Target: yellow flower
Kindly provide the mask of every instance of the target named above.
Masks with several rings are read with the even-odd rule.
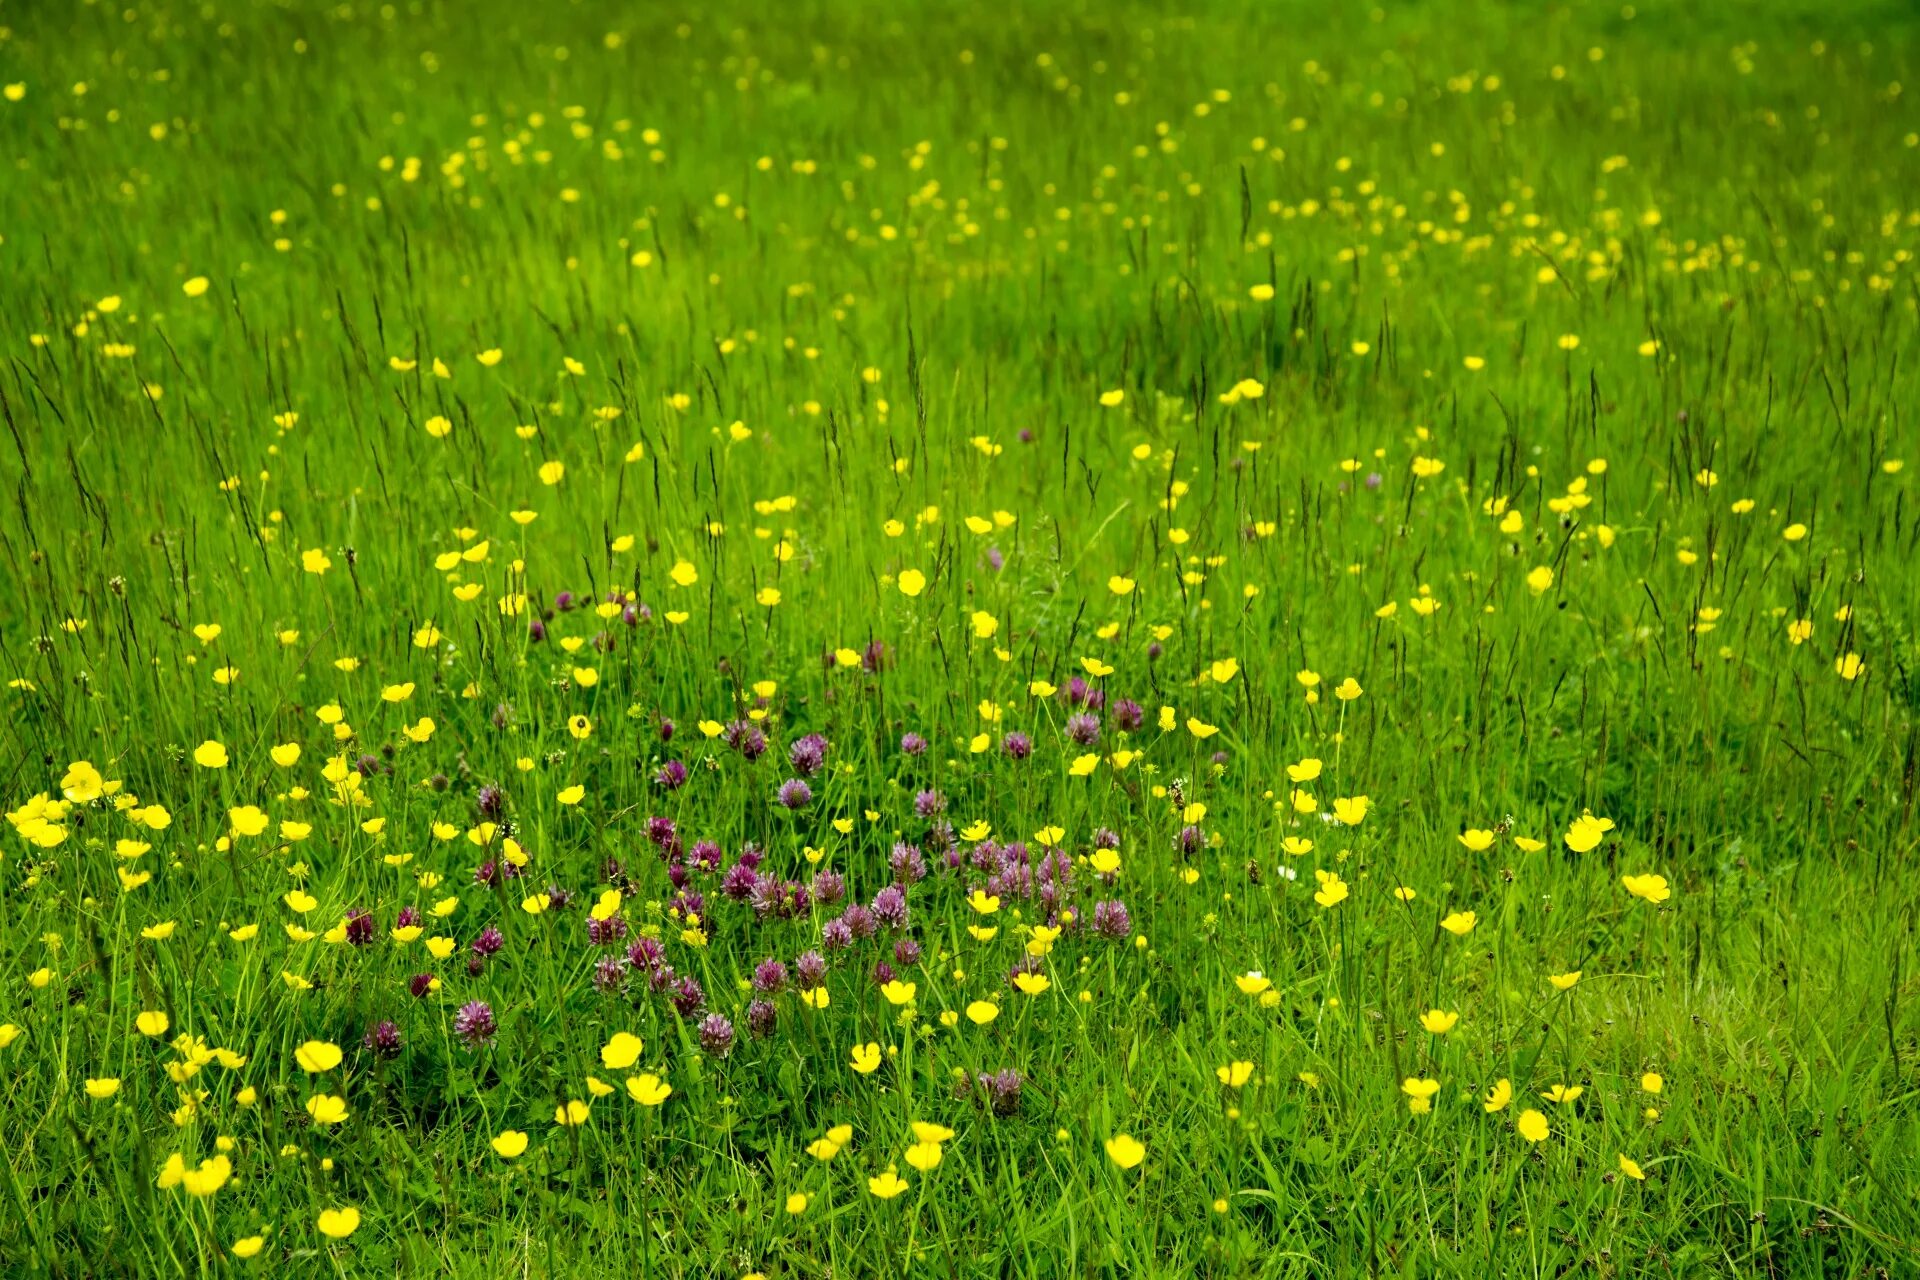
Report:
[[[1613,829],[1614,824],[1610,819],[1593,816],[1590,811],[1584,813],[1570,825],[1563,838],[1568,848],[1575,853],[1585,853],[1596,847],[1607,832]]]
[[[907,1189],[908,1184],[898,1176],[894,1169],[889,1168],[881,1174],[868,1179],[869,1192],[877,1198],[885,1200],[894,1198]]]
[[[1271,981],[1258,971],[1249,971],[1247,974],[1235,976],[1235,984],[1242,993],[1251,996],[1259,996],[1271,987]]]
[[[590,1112],[590,1105],[586,1102],[575,1099],[556,1106],[554,1122],[564,1127],[577,1127],[586,1121]]]
[[[1464,936],[1473,930],[1477,923],[1477,916],[1474,911],[1452,912],[1441,920],[1441,927],[1456,936]]]
[[[1357,826],[1365,819],[1370,807],[1370,797],[1363,795],[1353,797],[1339,798],[1334,801],[1334,815],[1341,824],[1347,826]]]
[[[1320,888],[1314,895],[1314,901],[1324,909],[1330,909],[1348,898],[1350,890],[1348,885],[1336,875],[1327,874],[1321,884]]]
[[[992,1022],[999,1014],[1000,1010],[998,1004],[985,1000],[975,1000],[966,1007],[966,1016],[976,1025],[984,1026]]]
[[[1235,1061],[1227,1065],[1216,1068],[1216,1076],[1220,1083],[1228,1087],[1238,1089],[1244,1086],[1251,1077],[1255,1065],[1247,1061]]]
[[[181,1185],[190,1194],[199,1198],[210,1197],[223,1187],[231,1177],[232,1167],[229,1157],[224,1154],[219,1154],[202,1162],[197,1169],[182,1170]]]
[[[672,1086],[651,1072],[638,1076],[628,1078],[626,1082],[627,1091],[634,1101],[646,1107],[658,1107],[673,1093]]]
[[[216,740],[209,739],[200,744],[193,752],[194,761],[203,768],[214,769],[225,768],[229,762],[228,753],[223,744]]]
[[[238,1239],[230,1248],[234,1256],[241,1259],[249,1259],[257,1255],[262,1251],[265,1241],[262,1235],[254,1235]]]
[[[916,995],[917,984],[910,982],[904,982],[894,979],[883,985],[880,990],[891,1005],[902,1005],[911,1003]]]
[[[870,1074],[879,1068],[881,1057],[881,1047],[876,1043],[870,1042],[863,1045],[857,1045],[852,1049],[851,1058],[853,1069],[860,1074]]]
[[[899,574],[896,581],[899,590],[908,597],[917,597],[923,592],[926,582],[925,574],[916,569],[906,569]]]
[[[324,1235],[334,1239],[343,1239],[351,1235],[361,1223],[361,1214],[357,1208],[349,1206],[324,1210],[318,1215],[317,1226]]]
[[[1051,982],[1044,974],[1022,972],[1015,977],[1014,984],[1022,993],[1036,997],[1050,989]]]
[[[236,835],[247,837],[257,836],[266,829],[269,821],[268,816],[254,805],[230,808],[228,816],[230,825]]]
[[[340,1123],[346,1119],[348,1112],[347,1104],[344,1098],[336,1095],[317,1094],[307,1100],[305,1106],[316,1126],[330,1126]]]
[[[342,1049],[330,1042],[310,1040],[301,1045],[296,1051],[296,1061],[303,1071],[310,1073],[319,1073],[335,1069],[342,1060]]]
[[[1145,1155],[1144,1143],[1123,1132],[1110,1138],[1104,1143],[1106,1152],[1110,1159],[1123,1170],[1132,1170],[1141,1164]]]
[[[1566,973],[1548,975],[1548,981],[1556,990],[1564,992],[1571,989],[1581,979],[1581,971],[1577,970]]]
[[[1546,1139],[1550,1134],[1550,1127],[1544,1115],[1536,1109],[1528,1108],[1521,1112],[1516,1121],[1516,1131],[1530,1143],[1537,1143]]]
[[[850,1143],[852,1138],[852,1129],[850,1125],[842,1124],[830,1128],[825,1135],[809,1144],[806,1149],[811,1156],[820,1161],[829,1161]]]
[[[490,1140],[491,1148],[503,1159],[512,1160],[524,1153],[528,1145],[528,1135],[521,1131],[509,1129],[502,1132]]]
[[[146,1011],[139,1014],[135,1020],[136,1029],[143,1035],[150,1037],[157,1037],[165,1033],[171,1025],[169,1016],[163,1011]]]
[[[1629,894],[1657,905],[1666,901],[1672,896],[1666,877],[1655,874],[1643,875],[1626,875],[1621,877],[1621,883]]]
[[[643,1050],[643,1040],[623,1030],[614,1034],[600,1052],[600,1060],[608,1070],[624,1070],[637,1061]]]
[[[938,1143],[922,1142],[910,1146],[906,1152],[906,1161],[922,1173],[929,1172],[940,1164],[942,1159],[942,1148]]]
[[[1628,1178],[1637,1181],[1644,1181],[1647,1176],[1639,1164],[1621,1152],[1618,1156],[1618,1166],[1621,1173]]]
[[[1483,1100],[1483,1108],[1490,1113],[1498,1112],[1506,1107],[1511,1100],[1513,1093],[1511,1082],[1503,1077],[1495,1083]]]
[[[1434,1009],[1422,1014],[1419,1020],[1422,1028],[1431,1034],[1442,1035],[1450,1031],[1457,1023],[1460,1015],[1456,1012],[1445,1011]]]
[[[943,1143],[954,1138],[956,1132],[945,1126],[923,1121],[913,1121],[910,1127],[917,1141],[936,1144]]]
[[[120,1090],[121,1080],[116,1077],[106,1077],[102,1078],[90,1078],[85,1081],[84,1088],[88,1096],[97,1100],[110,1098]]]

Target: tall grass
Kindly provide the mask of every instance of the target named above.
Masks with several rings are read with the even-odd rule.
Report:
[[[1014,11],[833,2],[783,6],[19,6],[0,9],[0,421],[0,549],[13,605],[1,622],[0,1257],[8,1274],[377,1273],[892,1274],[1903,1274],[1920,1248],[1915,1159],[1916,456],[1914,27],[1873,7],[1060,6]],[[903,881],[907,924],[834,950],[825,871],[860,905]],[[623,958],[643,938],[702,995],[696,1010]],[[821,948],[826,996],[802,998],[799,957]],[[757,852],[761,900],[722,887]],[[830,745],[811,772],[788,749],[813,732]]]

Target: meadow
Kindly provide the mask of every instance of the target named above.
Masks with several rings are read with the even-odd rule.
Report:
[[[1920,117],[1908,104],[1920,29],[1905,8],[1859,4],[1114,5],[407,3],[0,3],[0,872],[0,1272],[11,1275],[1903,1276],[1920,1269],[1919,615]]]

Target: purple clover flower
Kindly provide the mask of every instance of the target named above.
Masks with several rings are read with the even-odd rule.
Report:
[[[712,1013],[702,1020],[698,1028],[698,1038],[703,1050],[714,1057],[726,1058],[734,1047],[735,1031],[731,1022],[722,1014]]]
[[[395,1058],[401,1051],[403,1042],[399,1027],[392,1020],[383,1020],[370,1028],[363,1038],[363,1046],[377,1057],[387,1059]]]
[[[477,1047],[493,1040],[498,1031],[492,1008],[485,1002],[476,1000],[465,1003],[456,1014],[453,1025],[454,1033],[470,1047]]]
[[[803,777],[813,777],[824,767],[829,749],[828,739],[817,733],[811,733],[795,741],[789,748],[788,758],[794,769]]]

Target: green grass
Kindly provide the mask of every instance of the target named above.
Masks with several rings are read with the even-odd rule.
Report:
[[[1,5],[0,381],[0,565],[0,744],[0,1270],[25,1275],[220,1273],[806,1275],[1900,1275],[1920,1265],[1920,967],[1916,865],[1920,219],[1912,17],[1895,6],[1620,5],[1059,7],[440,5]],[[754,966],[816,949],[838,906],[763,921],[697,868],[701,938],[676,903],[650,819],[789,881],[836,869],[862,904],[890,883],[895,842],[919,845],[932,872],[907,892],[920,958],[883,993],[875,940],[833,954],[820,1009],[783,990],[770,1035],[748,1033]],[[1058,903],[1014,877],[990,919],[968,906],[982,840],[1072,859]],[[594,962],[646,934],[707,1001],[685,1019],[637,973],[603,993]],[[817,731],[832,745],[802,810],[777,805],[790,742]],[[1107,697],[1097,747],[1068,739],[1073,677]],[[1017,1111],[996,1116],[969,1079],[1010,1068],[1025,1078]],[[755,762],[705,732],[753,712],[772,744]],[[204,1197],[162,1172],[177,1153],[191,1172],[224,1153],[232,1178]],[[953,1129],[936,1169],[909,1163],[915,1120]],[[586,938],[619,864],[621,946]],[[467,1001],[489,1003],[498,1035],[470,1048],[453,1026]],[[518,881],[474,882],[511,834],[529,865]],[[1027,996],[1008,977],[1030,945],[1049,989]],[[708,1012],[733,1021],[731,1054],[700,1046]],[[1096,935],[1093,904],[1120,899],[1126,936]],[[618,1031],[645,1041],[631,1068],[598,1056]],[[641,1072],[673,1086],[657,1108],[626,1093]],[[472,973],[467,948],[491,925],[504,946]],[[361,1043],[383,1019],[404,1039],[387,1059]],[[1110,884],[1092,859],[1103,828],[1119,838]],[[842,1123],[853,1140],[824,1162],[808,1146]],[[338,941],[350,911],[372,913],[371,942]],[[351,1206],[358,1229],[323,1235],[322,1212]],[[1322,817],[1365,795],[1357,826]],[[1402,1082],[1437,1085],[1423,1115]]]

